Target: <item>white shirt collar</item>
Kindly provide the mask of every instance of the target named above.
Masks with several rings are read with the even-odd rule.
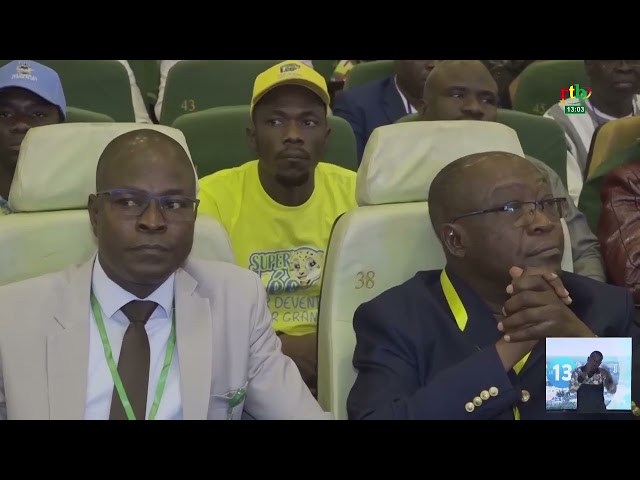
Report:
[[[407,113],[408,114],[412,114],[417,113],[417,111],[410,103],[404,95],[398,86],[397,81],[397,76],[394,76],[394,83],[397,91],[400,96],[404,106]]]
[[[632,113],[624,117],[615,117],[602,112],[595,107],[590,101],[591,100],[586,100],[586,101],[597,116],[603,119],[610,120],[616,120],[620,118],[629,118],[633,116],[638,116],[640,113],[640,95],[635,95],[632,99]]]
[[[170,318],[170,314],[173,307],[174,295],[175,272],[157,289],[145,299],[141,299],[129,292],[125,290],[109,278],[104,271],[100,263],[98,256],[96,256],[92,277],[92,286],[93,292],[101,307],[104,313],[110,318],[125,305],[130,302],[136,300],[146,300],[156,302],[165,312],[166,316]]]

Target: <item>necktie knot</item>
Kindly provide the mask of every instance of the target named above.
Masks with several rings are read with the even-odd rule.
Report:
[[[130,302],[122,307],[122,311],[127,317],[131,323],[145,325],[148,320],[157,307],[158,303],[151,301],[142,301],[136,300]]]

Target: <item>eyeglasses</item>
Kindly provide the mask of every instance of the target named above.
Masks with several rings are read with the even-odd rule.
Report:
[[[96,193],[96,195],[108,195],[110,206],[125,216],[137,217],[142,215],[148,208],[152,200],[156,200],[164,217],[175,219],[187,219],[193,217],[200,200],[182,195],[155,195],[147,191],[132,189],[111,189],[102,191]]]
[[[559,220],[563,215],[563,208],[566,204],[566,198],[562,197],[546,199],[540,201],[530,202],[511,201],[500,207],[470,212],[456,217],[451,221],[454,222],[462,218],[489,213],[503,213],[508,216],[512,217],[514,224],[518,226],[527,226],[532,223],[535,217],[535,213],[538,208],[551,220]]]

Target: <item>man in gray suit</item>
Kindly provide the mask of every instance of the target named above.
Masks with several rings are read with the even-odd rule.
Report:
[[[190,258],[197,211],[196,180],[192,163],[179,143],[158,131],[142,129],[126,133],[111,142],[100,157],[96,177],[97,194],[89,196],[89,211],[92,227],[98,241],[98,253],[85,264],[0,288],[0,419],[240,419],[244,412],[255,419],[330,419],[313,398],[293,361],[281,353],[280,342],[272,328],[264,288],[256,274],[233,265]]]

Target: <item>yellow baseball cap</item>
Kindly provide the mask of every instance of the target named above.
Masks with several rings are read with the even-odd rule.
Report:
[[[312,68],[297,60],[289,60],[278,64],[268,69],[257,76],[254,84],[253,93],[250,110],[252,115],[255,106],[260,99],[268,92],[277,87],[284,85],[298,85],[306,87],[318,95],[328,107],[330,103],[330,98],[326,82],[323,76]]]

